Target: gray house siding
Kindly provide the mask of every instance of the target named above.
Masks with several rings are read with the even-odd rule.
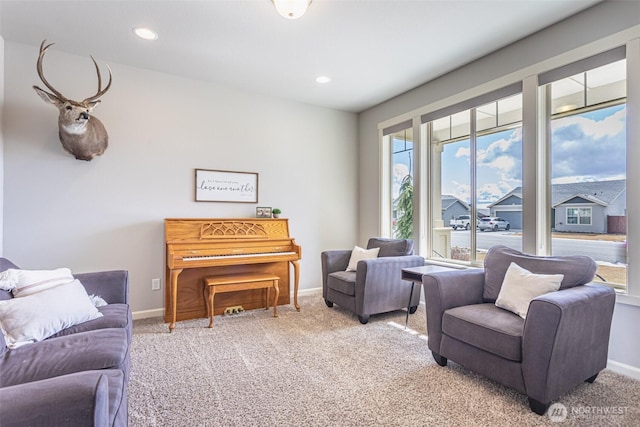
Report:
[[[515,211],[504,211],[496,209],[494,216],[500,217],[508,221],[512,229],[522,230],[522,214],[521,210]]]
[[[517,195],[510,195],[503,200],[499,201],[490,208],[490,215],[503,218],[509,222],[512,229],[522,229],[522,198]]]
[[[611,202],[608,207],[608,211],[607,214],[613,216],[626,216],[626,189]]]
[[[605,207],[591,203],[564,203],[564,204],[557,206],[555,210],[555,230],[563,232],[596,233],[607,233],[607,224],[606,220]],[[567,224],[567,208],[591,208],[591,224]]]
[[[446,207],[448,208],[443,209],[442,216],[445,226],[450,226],[450,221],[460,215],[469,215],[470,213],[469,209],[465,206],[458,202],[456,202]]]

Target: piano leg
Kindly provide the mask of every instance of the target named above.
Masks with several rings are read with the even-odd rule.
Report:
[[[175,328],[176,321],[177,315],[177,297],[178,281],[178,277],[183,270],[181,269],[177,269],[175,270],[171,270],[170,274],[171,282],[171,300],[172,316],[172,320],[169,326],[169,331],[172,332]]]
[[[293,264],[294,270],[294,305],[297,311],[300,311],[300,306],[298,303],[298,298],[299,276],[299,261],[295,260],[297,261],[291,261],[292,266]]]

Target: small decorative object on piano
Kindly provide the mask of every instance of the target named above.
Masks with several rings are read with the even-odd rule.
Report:
[[[279,218],[279,217],[282,212],[279,208],[274,208],[272,211],[273,217],[275,218]]]
[[[271,207],[257,207],[256,210],[256,217],[259,218],[271,218],[272,214],[272,210]]]

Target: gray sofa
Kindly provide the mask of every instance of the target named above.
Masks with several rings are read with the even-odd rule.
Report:
[[[616,294],[612,288],[591,283],[597,267],[593,260],[584,256],[544,257],[528,255],[504,246],[495,246],[486,253],[483,269],[473,269],[427,274],[423,276],[427,317],[428,345],[437,363],[445,367],[448,359],[527,395],[531,409],[539,415],[544,414],[551,402],[582,382],[593,382],[600,371],[606,367],[610,329]],[[505,276],[512,262],[532,273],[541,274],[563,274],[560,289],[534,298],[530,302],[524,318],[496,305]]]
[[[383,313],[406,308],[410,305],[410,312],[414,313],[420,301],[420,293],[419,288],[411,294],[411,283],[401,280],[402,269],[424,265],[424,258],[413,254],[413,240],[407,239],[370,238],[366,249],[380,248],[377,258],[362,260],[358,262],[356,271],[346,271],[353,250],[329,250],[321,253],[321,261],[323,284],[323,297],[327,306],[332,307],[334,303],[356,314],[362,324],[366,324],[372,314]]]
[[[4,427],[15,426],[124,426],[128,425],[127,388],[130,366],[130,348],[132,329],[132,318],[128,303],[128,273],[124,271],[108,271],[73,275],[84,285],[88,295],[98,295],[109,304],[98,308],[103,316],[68,328],[45,340],[11,349],[7,347],[4,338],[0,333],[0,425]],[[19,268],[7,259],[0,258],[0,272],[10,268]],[[0,301],[13,298],[11,292],[0,290]]]

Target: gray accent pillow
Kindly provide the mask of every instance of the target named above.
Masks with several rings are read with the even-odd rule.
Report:
[[[530,255],[502,245],[498,245],[490,248],[486,255],[484,262],[485,275],[483,297],[486,302],[495,302],[498,297],[507,270],[512,262],[535,274],[564,274],[560,289],[565,289],[591,282],[595,275],[598,266],[592,258],[585,256],[538,256]]]

